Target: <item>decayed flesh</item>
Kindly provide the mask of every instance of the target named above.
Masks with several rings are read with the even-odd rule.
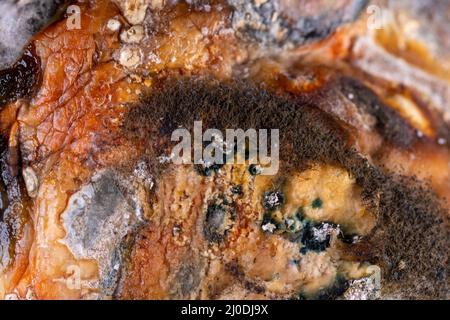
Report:
[[[66,17],[35,35],[22,59],[11,69],[0,72],[0,127],[2,132],[0,250],[0,297],[9,299],[152,298],[250,299],[368,297],[447,298],[450,181],[449,170],[450,32],[438,23],[450,6],[435,5],[436,23],[421,19],[419,0],[413,6],[387,1],[378,3],[388,12],[385,28],[373,30],[368,27],[367,1],[336,1],[331,9],[327,1],[213,1],[209,4],[142,0],[96,0],[80,3],[81,29],[68,29]],[[169,165],[163,161],[170,151],[170,132],[179,125],[189,128],[199,119],[215,128],[280,128],[280,173],[269,178],[254,174],[248,163],[212,168]],[[365,282],[378,267],[382,274],[381,292]],[[332,10],[340,12],[339,18],[323,14]]]
[[[333,222],[345,226],[355,234],[366,235],[368,231],[354,227],[353,223],[359,223],[370,230],[376,217],[368,213],[364,215],[358,192],[350,190],[356,187],[345,171],[327,166],[309,169],[280,187],[288,197],[282,211],[269,213],[281,217],[279,221],[265,220],[263,201],[266,192],[273,192],[274,182],[260,176],[253,179],[246,165],[236,166],[227,166],[215,177],[203,177],[190,168],[180,168],[165,178],[159,189],[150,222],[139,234],[130,259],[131,263],[119,291],[119,297],[126,298],[154,299],[169,298],[235,299],[298,298],[303,295],[314,296],[323,288],[332,287],[338,277],[344,275],[357,278],[370,275],[367,264],[341,259],[338,235],[340,231]],[[298,239],[303,227],[299,215],[303,209],[306,217],[312,217],[314,221],[330,221],[325,226],[319,225],[314,229],[318,237],[330,237],[330,248],[319,252],[311,250],[302,255],[299,249],[308,247]],[[328,204],[328,192],[333,191],[326,187],[304,193],[289,184],[305,179],[311,175],[327,184],[329,177],[324,175],[329,171],[343,175],[344,181],[333,184],[332,188],[345,189]],[[338,215],[334,216],[335,199],[346,203]],[[324,207],[318,208],[313,205],[315,199],[324,199]],[[317,181],[311,180],[302,187],[317,188]],[[239,186],[239,193],[233,194],[233,187]],[[314,200],[307,199],[314,194],[319,194]],[[145,265],[152,265],[150,271]]]

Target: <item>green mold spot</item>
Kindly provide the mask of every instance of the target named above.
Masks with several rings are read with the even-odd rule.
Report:
[[[313,200],[312,204],[312,208],[314,209],[318,209],[322,208],[323,204],[323,201],[319,198],[317,198]]]

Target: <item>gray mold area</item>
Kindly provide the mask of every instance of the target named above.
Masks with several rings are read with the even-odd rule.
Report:
[[[64,8],[65,0],[0,0],[0,69],[4,69],[10,67],[21,55],[23,49],[34,34],[41,30],[44,26],[48,24],[55,15]]]
[[[131,178],[124,177],[109,168],[94,175],[90,183],[85,185],[76,193],[71,196],[67,207],[61,217],[63,225],[67,233],[63,241],[72,252],[76,259],[93,259],[97,261],[99,268],[99,280],[100,298],[112,296],[116,287],[122,264],[123,247],[122,240],[137,227],[142,220],[143,211],[139,203],[136,181]]]
[[[235,30],[244,38],[250,39],[271,46],[275,45],[280,47],[300,45],[311,42],[320,40],[326,37],[336,30],[341,24],[353,21],[358,18],[368,2],[367,0],[336,1],[331,10],[325,5],[319,6],[313,11],[307,9],[313,4],[308,1],[299,1],[294,4],[293,11],[297,12],[294,17],[288,17],[280,6],[280,0],[271,1],[267,0],[228,0],[229,4],[234,8],[232,23]]]

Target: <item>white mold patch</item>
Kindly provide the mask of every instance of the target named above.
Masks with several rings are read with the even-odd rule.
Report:
[[[119,55],[119,63],[123,66],[130,69],[134,68],[141,64],[142,60],[142,54],[139,48],[133,47],[128,47],[128,46],[121,49]]]
[[[136,25],[131,27],[127,30],[123,30],[120,35],[120,38],[122,42],[130,44],[133,43],[138,43],[143,39],[145,34],[144,27],[141,25]]]
[[[31,198],[35,198],[36,197],[38,192],[39,184],[38,178],[34,170],[30,167],[27,167],[23,169],[22,173],[24,180],[26,189],[28,194]]]
[[[148,2],[145,0],[116,0],[117,5],[119,6],[123,15],[127,20],[130,24],[135,25],[140,24],[144,21],[146,13],[148,6]]]
[[[119,20],[115,19],[109,19],[107,23],[107,28],[111,31],[115,32],[119,30],[121,26],[121,24]]]

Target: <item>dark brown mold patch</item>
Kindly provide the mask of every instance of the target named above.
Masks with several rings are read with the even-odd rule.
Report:
[[[387,172],[382,168],[375,167],[351,147],[348,133],[328,115],[314,107],[313,103],[272,94],[267,91],[242,82],[225,84],[212,81],[191,80],[164,83],[164,88],[155,92],[130,111],[123,128],[126,137],[143,146],[145,151],[143,155],[156,175],[163,170],[156,158],[169,150],[171,132],[180,126],[191,129],[195,120],[203,120],[203,128],[215,128],[221,130],[228,128],[254,129],[273,128],[280,130],[280,173],[287,176],[290,170],[303,170],[313,163],[330,163],[346,168],[354,177],[361,187],[364,200],[369,208],[378,215],[378,224],[370,236],[363,240],[370,245],[370,262],[382,266],[384,294],[412,298],[448,298],[448,251],[450,241],[447,212],[431,189],[412,178]],[[410,141],[409,128],[383,108],[374,108],[378,101],[376,96],[357,84],[351,83],[351,87],[356,96],[360,97],[357,102],[377,117],[387,140],[407,145]]]
[[[382,102],[380,98],[370,89],[356,79],[346,77],[340,79],[338,83],[339,90],[346,96],[352,95],[355,105],[363,112],[371,115],[376,119],[376,123],[375,127],[381,136],[393,145],[401,147],[409,147],[416,139],[416,133],[413,127],[394,110]]]
[[[288,97],[276,96],[265,90],[261,90],[241,82],[228,85],[213,81],[189,80],[191,81],[176,81],[166,84],[166,89],[157,92],[143,101],[141,105],[131,110],[124,124],[124,129],[128,138],[140,141],[139,145],[145,145],[146,152],[153,158],[155,154],[159,155],[170,150],[169,147],[175,145],[170,142],[171,133],[181,126],[192,132],[194,121],[203,121],[203,128],[215,128],[223,131],[228,128],[235,129],[280,129],[280,143],[282,147],[280,151],[281,164],[285,170],[291,167],[301,165],[303,170],[311,160],[322,162],[327,162],[347,149],[347,142],[349,135],[337,125],[333,118],[308,104],[293,100]],[[150,157],[148,160],[155,166],[154,162]]]

